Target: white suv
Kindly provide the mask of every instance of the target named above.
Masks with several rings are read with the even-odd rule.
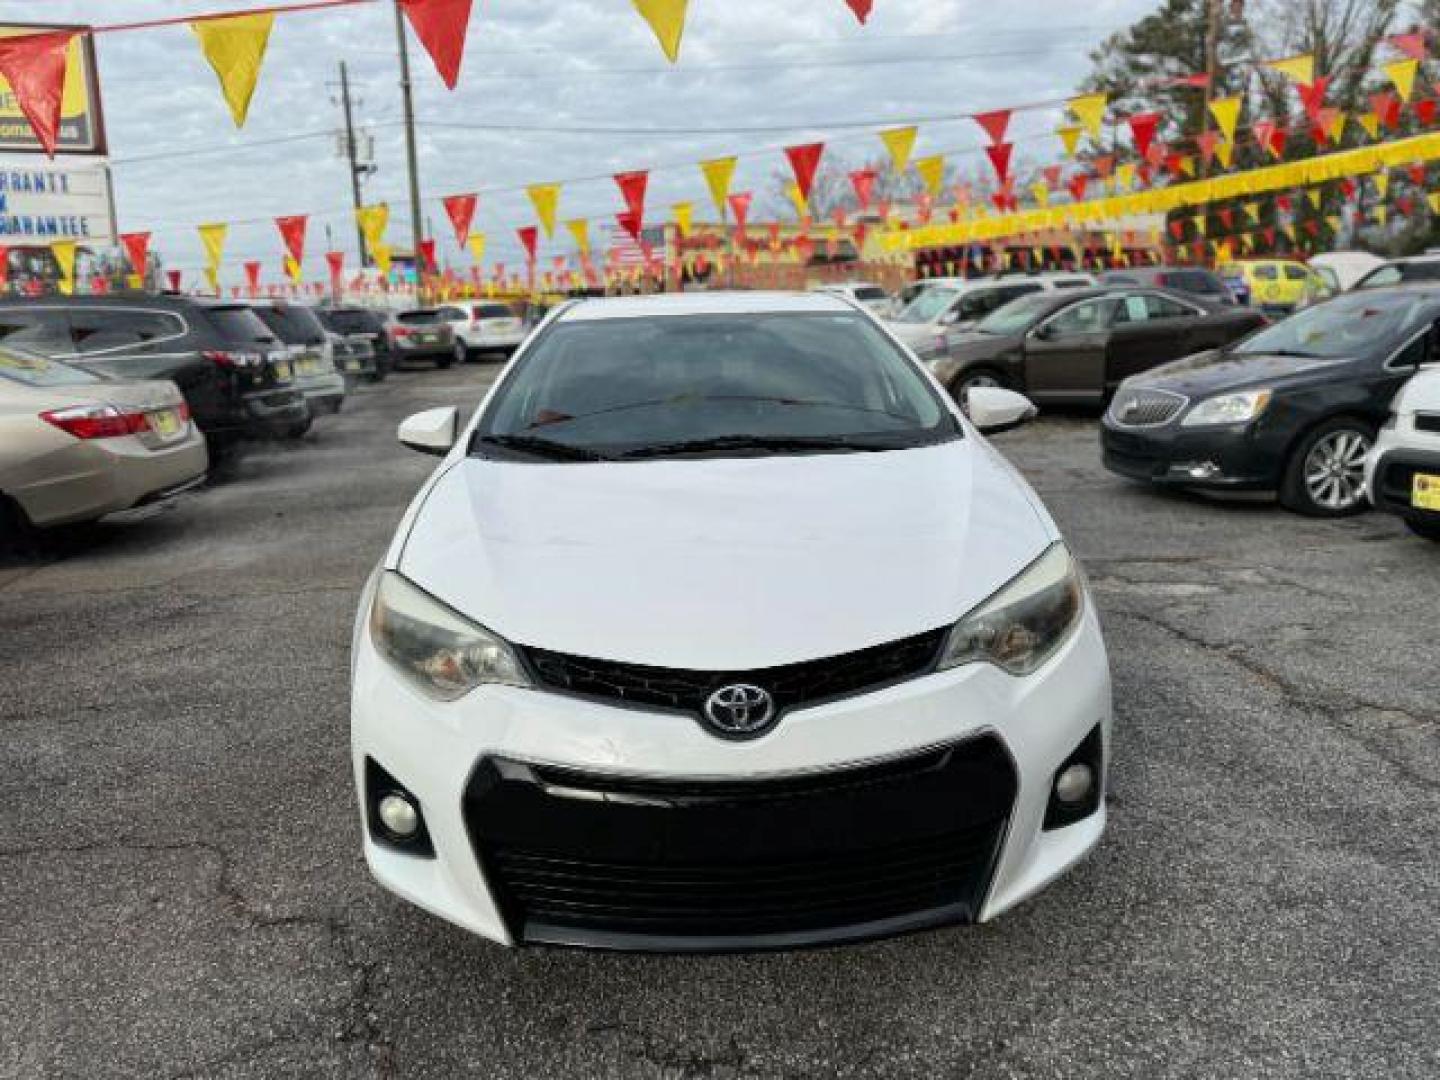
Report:
[[[1401,516],[1412,531],[1425,538],[1440,542],[1440,369],[1430,368],[1415,375],[1393,400],[1391,416],[1379,434],[1367,462],[1366,477],[1370,501],[1379,509]]]
[[[466,301],[461,303],[445,305],[439,309],[440,319],[450,325],[454,333],[454,347],[456,363],[464,363],[486,352],[511,355],[525,339],[527,332],[523,322],[507,304],[493,301]]]
[[[1015,299],[1038,291],[1095,286],[1097,280],[1092,274],[1077,273],[1016,274],[986,277],[932,279],[918,295],[886,324],[892,333],[924,359],[932,359],[944,351],[946,330],[964,329]]]

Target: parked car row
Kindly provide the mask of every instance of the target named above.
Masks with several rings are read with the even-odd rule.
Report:
[[[84,521],[146,514],[204,482],[211,462],[243,439],[301,437],[319,416],[341,411],[348,391],[360,380],[378,382],[406,361],[430,358],[444,368],[457,358],[449,308],[387,314],[360,307],[318,307],[281,300],[231,301],[162,294],[0,299],[0,546],[14,533]],[[455,310],[465,324],[465,358],[515,349],[526,331],[507,306],[489,303]]]

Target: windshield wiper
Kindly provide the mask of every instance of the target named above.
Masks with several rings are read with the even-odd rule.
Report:
[[[819,436],[814,437],[798,436],[726,435],[709,438],[652,444],[620,453],[619,458],[629,459],[676,456],[694,453],[721,452],[735,450],[760,450],[780,453],[793,452],[830,451],[859,452],[893,449],[893,446],[864,444],[846,438]]]
[[[1277,349],[1265,350],[1270,355],[1285,357],[1313,359],[1318,359],[1322,358],[1319,354],[1298,350],[1281,348]]]
[[[603,461],[612,460],[609,456],[588,448],[559,442],[535,436],[519,435],[487,435],[479,438],[477,442],[557,461]]]

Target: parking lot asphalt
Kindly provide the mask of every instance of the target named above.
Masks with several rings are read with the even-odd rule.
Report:
[[[1115,676],[1116,722],[1109,833],[1095,855],[1054,887],[993,923],[826,951],[722,957],[635,956],[499,948],[382,894],[363,867],[347,757],[347,655],[357,592],[432,462],[394,443],[397,419],[430,405],[475,403],[494,366],[402,374],[358,393],[300,443],[256,446],[190,503],[145,524],[63,536],[48,554],[0,564],[0,1077],[1141,1077],[1433,1077],[1440,1074],[1440,551],[1378,514],[1333,523],[1296,518],[1266,503],[1225,504],[1156,493],[1109,476],[1099,466],[1094,416],[1048,418],[996,441],[1036,485],[1082,559],[1102,612]]]

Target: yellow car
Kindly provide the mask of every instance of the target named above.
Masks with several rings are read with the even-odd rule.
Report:
[[[1332,295],[1333,291],[1320,275],[1303,263],[1289,259],[1243,259],[1219,267],[1219,273],[1229,283],[1239,283],[1241,296],[1248,292],[1250,304],[1268,313],[1285,314]]]

